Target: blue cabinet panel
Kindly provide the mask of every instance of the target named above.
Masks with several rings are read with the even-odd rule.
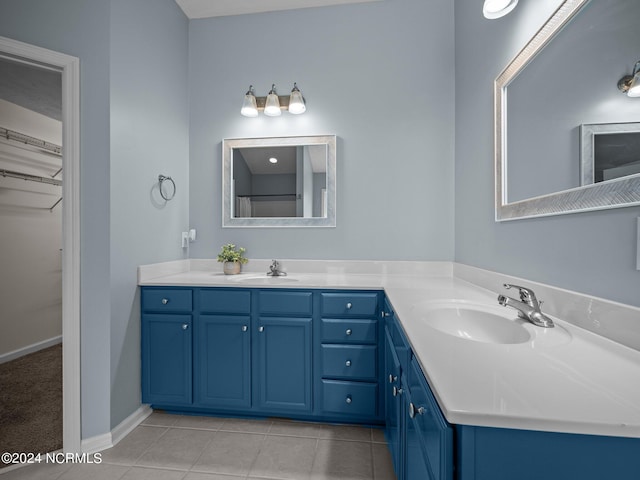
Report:
[[[312,408],[312,369],[311,365],[312,353],[312,339],[311,318],[295,318],[261,317],[259,321],[258,342],[259,388],[259,408],[268,411],[310,412]]]
[[[321,293],[321,314],[326,317],[335,316],[375,316],[377,312],[378,300],[378,294],[373,292],[366,292],[360,293],[353,292],[343,293]]]
[[[195,357],[196,379],[196,403],[208,406],[232,408],[247,408],[251,406],[251,334],[250,330],[251,320],[249,316],[209,315],[200,315],[196,330],[197,339]]]
[[[378,338],[377,331],[377,320],[365,319],[332,319],[322,318],[322,341],[330,343],[352,343],[375,344]]]
[[[312,292],[306,291],[286,291],[260,290],[258,293],[258,306],[260,314],[295,315],[299,315],[303,316],[312,314],[312,300],[313,296]]]
[[[458,480],[501,480],[578,479],[582,480],[625,479],[640,479],[640,439],[612,437],[480,427],[456,426],[458,442]]]
[[[165,312],[169,313],[176,312],[181,312],[190,313],[192,309],[192,293],[191,289],[164,288],[146,288],[142,290],[141,306],[143,311],[150,312]]]
[[[377,347],[372,345],[354,345],[322,344],[322,373],[323,377],[377,381]]]
[[[246,289],[201,289],[199,292],[199,310],[203,313],[243,314],[249,314],[251,309],[251,291]]]
[[[409,390],[405,390],[403,394],[404,402],[403,408],[404,416],[404,442],[405,452],[404,477],[400,480],[437,480],[429,463],[423,440],[419,434],[415,420],[409,416],[409,407],[412,403],[413,399]]]
[[[192,403],[192,323],[191,315],[145,314],[142,318],[142,402],[153,404],[180,404],[187,405]]]
[[[402,479],[403,465],[401,454],[401,422],[402,418],[401,407],[401,394],[399,389],[401,388],[401,374],[400,363],[396,354],[390,334],[387,332],[385,335],[385,373],[384,377],[385,399],[385,433],[394,466],[398,479]]]
[[[354,382],[331,380],[322,379],[323,397],[323,407],[326,412],[330,412],[342,414],[347,414],[354,417],[360,416],[369,417],[375,417],[377,412],[378,385],[374,383]]]

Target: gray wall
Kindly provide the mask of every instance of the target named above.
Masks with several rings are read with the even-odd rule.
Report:
[[[180,232],[187,219],[188,164],[187,71],[186,63],[188,22],[173,0],[139,0],[135,2],[94,0],[0,0],[0,35],[75,56],[80,58],[81,174],[81,353],[82,437],[87,438],[106,433],[139,406],[139,318],[135,295],[136,265],[181,258],[185,255],[180,247]],[[152,200],[152,189],[159,173],[174,176],[178,185],[177,198],[164,208],[156,207]]]
[[[137,265],[186,258],[188,252],[181,247],[180,232],[188,230],[188,194],[189,188],[188,165],[188,107],[187,84],[188,20],[173,0],[111,0],[111,72],[110,95],[111,165],[110,215],[111,253],[110,272],[111,298],[111,428],[115,427],[140,405],[140,308],[137,293]],[[171,176],[176,185],[176,196],[168,203],[159,196],[158,174]]]
[[[191,258],[214,258],[222,244],[232,243],[246,247],[250,258],[396,259],[453,260],[453,148],[454,144],[453,37],[453,3],[448,0],[395,0],[365,4],[197,20],[190,23],[190,224],[199,231],[198,241],[192,245]],[[221,229],[221,139],[226,138],[315,134],[337,134],[337,227],[305,229]],[[257,95],[264,96],[274,82],[280,95],[289,93],[295,80],[307,99],[307,113],[297,116],[244,118],[238,113],[248,85],[253,83]],[[269,23],[279,28],[265,28]]]
[[[455,0],[456,51],[456,207],[455,212],[456,234],[456,261],[633,305],[640,306],[640,272],[635,269],[636,249],[636,219],[640,214],[640,207],[635,207],[498,223],[494,221],[493,134],[493,82],[495,78],[560,4],[560,0],[541,0],[534,2],[523,2],[507,17],[492,21],[482,18],[480,2],[476,0]],[[474,81],[474,88],[468,88],[470,79]],[[599,52],[592,52],[595,59]]]

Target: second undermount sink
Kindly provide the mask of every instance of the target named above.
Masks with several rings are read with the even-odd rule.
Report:
[[[484,343],[501,344],[518,344],[528,342],[531,338],[529,331],[524,327],[525,321],[514,316],[512,317],[502,315],[490,307],[486,306],[460,303],[442,303],[428,306],[425,311],[424,322],[433,328],[458,338]]]

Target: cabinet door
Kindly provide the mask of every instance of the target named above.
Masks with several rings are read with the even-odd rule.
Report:
[[[258,403],[261,410],[274,411],[311,412],[312,407],[312,371],[311,367],[312,349],[311,318],[295,318],[261,317],[259,321],[258,336],[258,366],[260,375],[258,379]]]
[[[200,315],[197,327],[196,365],[196,373],[198,380],[196,384],[196,396],[198,404],[228,408],[246,408],[251,406],[251,363],[250,316]]]
[[[424,448],[424,444],[418,432],[416,421],[409,414],[412,403],[411,390],[405,389],[402,395],[404,402],[403,406],[404,424],[404,445],[405,451],[404,474],[401,480],[437,480],[429,464],[427,455]]]
[[[401,480],[402,476],[401,468],[402,464],[401,459],[400,429],[401,421],[401,389],[400,376],[401,374],[400,363],[394,348],[393,341],[388,331],[385,330],[385,376],[384,380],[385,396],[385,430],[388,443],[397,477]]]
[[[190,315],[147,314],[142,316],[142,399],[144,403],[154,404],[183,405],[191,404],[192,400],[192,319]]]

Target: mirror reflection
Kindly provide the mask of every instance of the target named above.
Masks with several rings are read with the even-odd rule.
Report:
[[[232,186],[234,202],[232,216],[238,218],[283,217],[327,217],[326,184],[327,162],[326,145],[300,145],[281,147],[255,147],[233,148],[232,153],[233,158],[232,173],[233,182]]]
[[[636,0],[565,0],[547,22],[497,78],[495,84],[495,125],[496,221],[636,205],[640,203],[640,182],[637,126],[640,119],[640,98],[629,97],[618,88],[619,81],[633,72],[639,56],[640,32],[636,22],[640,15],[640,3]]]
[[[324,136],[275,137],[223,140],[223,227],[336,227],[336,136]]]

